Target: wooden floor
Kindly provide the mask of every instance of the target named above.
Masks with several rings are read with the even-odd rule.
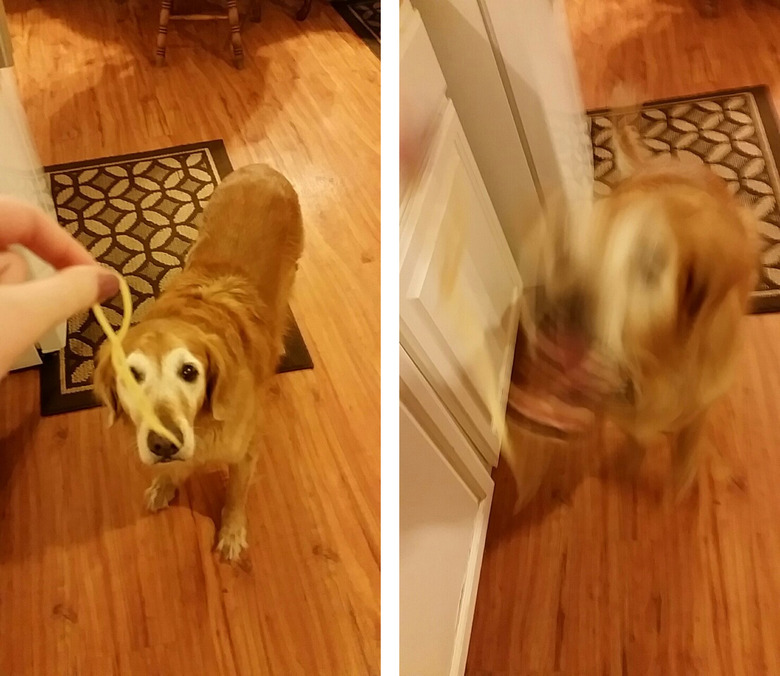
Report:
[[[540,491],[518,518],[508,517],[516,492],[504,464],[497,470],[497,487],[478,597],[468,665],[468,674],[556,675],[751,676],[780,674],[780,367],[780,315],[749,317],[747,342],[740,376],[730,396],[718,406],[709,424],[707,442],[714,452],[697,495],[675,510],[662,500],[662,487],[669,460],[663,445],[649,456],[649,464],[633,482],[609,458],[619,447],[618,437],[579,443],[572,447],[517,440],[527,450],[524,489],[538,484]],[[637,82],[649,98],[672,97],[746,85],[769,84],[777,107],[780,102],[780,9],[760,1],[722,0],[723,14],[718,20],[701,20],[689,0],[662,3],[649,0],[569,0],[567,4],[586,106],[607,106],[609,93],[619,78]]]
[[[281,375],[249,507],[250,557],[238,568],[221,564],[211,550],[225,483],[219,474],[202,477],[187,485],[171,509],[152,517],[142,510],[144,483],[131,442],[119,429],[105,430],[99,409],[41,420],[36,372],[11,375],[0,387],[0,673],[17,676],[142,674],[275,675],[379,674],[380,356],[380,108],[379,61],[328,5],[316,3],[309,19],[300,25],[278,4],[263,2],[263,23],[245,26],[246,69],[240,73],[231,66],[226,24],[177,22],[171,28],[167,67],[157,70],[152,65],[159,2],[130,0],[124,7],[110,0],[6,0],[19,80],[32,131],[44,163],[61,163],[222,137],[235,167],[261,159],[284,171],[299,191],[308,234],[293,307],[316,366],[313,371]]]

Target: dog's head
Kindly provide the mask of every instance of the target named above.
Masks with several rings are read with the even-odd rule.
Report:
[[[668,179],[619,189],[597,203],[587,221],[554,230],[546,271],[543,307],[565,334],[577,336],[582,355],[596,350],[618,369],[630,375],[667,359],[673,350],[687,350],[693,338],[705,335],[708,323],[731,291],[738,287],[744,297],[748,293],[754,262],[746,216],[723,190],[710,192],[694,184]]]
[[[195,454],[195,425],[200,416],[209,416],[217,421],[226,419],[229,409],[227,375],[226,371],[229,358],[220,340],[187,323],[174,320],[158,319],[143,322],[131,328],[123,344],[130,369],[160,420],[179,442],[175,444],[150,429],[142,417],[137,403],[116,375],[111,359],[107,340],[102,346],[97,356],[94,383],[96,395],[109,409],[110,423],[117,417],[127,416],[135,427],[138,452],[142,462],[148,465],[163,462],[191,460]]]

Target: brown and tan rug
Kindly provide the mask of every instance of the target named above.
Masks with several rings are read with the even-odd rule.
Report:
[[[657,153],[689,156],[709,165],[713,171],[725,179],[733,193],[754,211],[760,221],[762,240],[762,276],[753,296],[753,309],[755,313],[780,311],[780,182],[776,157],[780,157],[780,132],[767,87],[759,86],[695,96],[651,102],[642,106],[640,131],[648,147]],[[604,109],[589,112],[595,167],[596,189],[599,194],[609,193],[615,177],[611,146],[612,124]]]
[[[331,5],[345,20],[353,30],[367,45],[379,59],[381,55],[381,0],[331,0]]]
[[[182,268],[186,253],[197,237],[199,217],[205,204],[219,182],[233,170],[222,142],[218,140],[156,151],[55,166],[46,168],[59,221],[73,235],[100,261],[120,271],[128,282],[133,297],[134,321],[140,319],[156,297]],[[42,416],[53,415],[98,406],[92,391],[93,355],[105,337],[91,312],[85,312],[72,318],[68,323],[66,348],[45,356],[40,371]],[[312,361],[295,320],[291,317],[290,326],[278,372],[312,368]],[[113,326],[119,326],[122,314],[121,298],[117,297],[102,306]]]

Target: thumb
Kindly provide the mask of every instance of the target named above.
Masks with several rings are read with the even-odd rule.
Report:
[[[118,292],[119,283],[115,274],[105,268],[95,265],[85,265],[68,267],[48,277],[19,284],[0,285],[0,314],[6,329],[0,340],[2,353],[12,353],[15,357],[37,341],[46,331],[81,311],[88,309],[91,305],[111,297]]]

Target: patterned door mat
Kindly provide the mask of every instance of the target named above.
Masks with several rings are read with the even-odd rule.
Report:
[[[218,140],[156,151],[61,165],[46,168],[59,221],[73,235],[102,263],[112,266],[125,276],[133,296],[134,322],[140,319],[159,293],[183,267],[186,253],[197,237],[197,228],[203,207],[219,182],[233,170],[222,141]],[[99,406],[92,392],[93,355],[105,336],[91,313],[86,311],[68,321],[66,347],[58,352],[44,355],[40,373],[42,415],[46,416]],[[278,373],[313,368],[312,361],[295,320],[292,317]],[[122,314],[121,298],[117,297],[102,306],[113,326],[119,326]]]
[[[355,32],[371,49],[379,59],[381,48],[381,0],[332,0],[332,6],[345,20]]]
[[[760,313],[780,311],[780,183],[776,158],[780,155],[780,133],[767,86],[758,86],[703,95],[651,102],[642,106],[640,132],[649,148],[656,153],[688,156],[709,165],[712,170],[726,180],[730,189],[742,203],[750,207],[759,219],[762,239],[762,274],[757,288],[752,295],[752,312]],[[589,112],[597,193],[603,195],[610,191],[616,177],[611,146],[612,124],[606,115],[606,109]]]

